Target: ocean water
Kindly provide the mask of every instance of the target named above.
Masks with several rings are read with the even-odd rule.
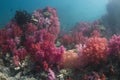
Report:
[[[53,7],[57,9],[57,11],[61,24],[62,27],[67,28],[68,28],[74,25],[78,22],[83,21],[93,21],[100,18],[102,15],[106,14],[106,5],[108,2],[108,0],[73,0],[75,1],[71,0],[0,0],[0,26],[3,27],[14,15],[16,10],[26,10],[31,13],[35,10],[39,8],[43,8],[47,6],[49,6]]]

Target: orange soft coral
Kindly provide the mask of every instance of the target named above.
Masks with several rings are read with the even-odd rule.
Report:
[[[91,37],[91,39],[90,37],[86,43],[86,47],[83,49],[83,53],[82,58],[84,59],[85,65],[86,63],[89,64],[99,64],[100,61],[104,61],[106,59],[107,53],[107,39],[105,38],[95,37]]]
[[[77,62],[78,64],[78,60],[79,56],[78,55],[75,51],[76,50],[67,50],[69,51],[65,51],[64,55],[63,53],[63,57],[62,66],[65,68],[77,68],[78,66]]]

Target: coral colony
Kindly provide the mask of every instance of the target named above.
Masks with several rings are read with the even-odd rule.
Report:
[[[58,17],[56,13],[56,9],[49,7],[48,7],[44,9],[39,9],[33,12],[33,14],[31,15],[25,11],[16,11],[15,17],[2,29],[0,31],[0,46],[1,52],[0,56],[3,61],[4,66],[10,67],[11,72],[14,72],[14,74],[10,76],[14,76],[18,73],[22,71],[21,76],[33,74],[34,78],[37,74],[38,75],[37,79],[40,80],[119,80],[120,78],[120,67],[119,69],[120,63],[120,36],[118,35],[114,35],[109,39],[104,36],[104,32],[103,27],[98,20],[92,23],[82,22],[77,24],[70,32],[66,32],[62,34],[58,34],[60,33],[60,23]]]

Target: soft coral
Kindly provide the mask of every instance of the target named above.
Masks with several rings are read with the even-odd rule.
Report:
[[[84,62],[87,62],[87,64],[98,64],[102,61],[105,61],[107,56],[107,49],[108,51],[107,44],[107,39],[106,38],[96,37],[92,37],[90,38],[89,38],[85,45],[86,47],[83,48],[83,51],[82,56],[84,60]]]

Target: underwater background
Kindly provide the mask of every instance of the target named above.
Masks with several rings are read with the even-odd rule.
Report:
[[[0,80],[120,80],[120,0],[73,0],[75,1],[69,0],[33,0],[5,0],[1,0],[0,3],[0,61]]]
[[[68,0],[63,1],[65,0],[35,0],[37,1],[31,0],[11,0],[13,1],[7,0],[1,0],[0,3],[0,11],[1,9],[0,18],[0,23],[1,27],[5,25],[14,15],[16,10],[26,10],[31,13],[35,10],[39,8],[43,8],[47,6],[49,6],[53,7],[57,9],[57,11],[61,24],[62,27],[63,25],[66,30],[66,28],[68,29],[77,23],[77,22],[82,21],[93,21],[100,18],[100,17],[106,13],[106,5],[108,2],[108,0],[74,0],[76,1]]]

